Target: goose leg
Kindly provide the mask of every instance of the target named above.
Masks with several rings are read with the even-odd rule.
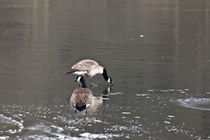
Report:
[[[75,111],[75,115],[74,115],[76,122],[78,119],[77,114],[77,110],[75,109],[74,113]]]
[[[98,86],[97,84],[92,83],[92,77],[89,78],[90,82],[90,88],[92,88]]]
[[[85,114],[87,115],[87,110],[86,108]]]
[[[90,84],[90,88],[92,88],[93,87],[92,78],[93,77],[88,77]]]

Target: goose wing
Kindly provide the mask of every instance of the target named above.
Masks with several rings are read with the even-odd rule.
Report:
[[[96,61],[88,59],[84,59],[86,60],[82,60],[77,63],[73,65],[71,69],[75,70],[86,71],[90,71],[90,69],[99,65]]]

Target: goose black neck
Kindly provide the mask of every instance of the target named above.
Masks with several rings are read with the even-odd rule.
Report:
[[[81,76],[80,83],[81,81],[82,88],[87,88],[87,86],[85,80],[83,76]]]
[[[103,70],[103,74],[102,74],[104,79],[106,80],[104,81],[108,81],[108,77],[109,79],[107,72],[105,68]]]

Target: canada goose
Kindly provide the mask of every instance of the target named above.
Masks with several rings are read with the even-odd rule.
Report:
[[[78,111],[76,110],[81,111],[86,110],[86,114],[87,112],[87,108],[91,106],[92,104],[93,99],[93,95],[90,89],[87,88],[84,77],[82,76],[78,76],[75,80],[81,84],[81,87],[77,88],[74,90],[70,99],[70,102],[73,107],[74,109],[75,107],[75,113]]]
[[[112,84],[112,78],[108,76],[106,69],[97,63],[96,61],[88,59],[84,59],[86,60],[82,60],[72,66],[69,72],[66,73],[68,74],[83,75],[87,75],[90,79],[91,80],[93,76],[95,76],[97,74],[102,74],[104,79],[106,80],[104,81],[108,81],[107,82]]]

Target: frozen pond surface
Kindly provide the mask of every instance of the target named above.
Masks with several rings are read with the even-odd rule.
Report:
[[[210,111],[210,98],[187,98],[185,99],[178,99],[177,102],[182,106],[188,108],[196,109],[206,111]]]
[[[210,21],[210,0],[192,0],[188,1],[176,0],[137,0],[131,1],[127,0],[101,1],[95,0],[91,1],[77,0],[61,0],[57,1],[49,0],[0,0],[0,139],[87,139],[149,139],[153,140],[160,139],[176,140],[180,139],[189,140],[193,139],[204,140],[210,139],[210,41],[209,29]],[[76,77],[65,74],[71,65],[84,58],[92,58],[104,65],[114,82],[114,87],[108,87],[101,76],[95,76],[93,80],[98,86],[91,89],[95,98],[93,106],[87,115],[80,113],[76,116],[69,102],[73,90],[79,86],[73,81]]]

